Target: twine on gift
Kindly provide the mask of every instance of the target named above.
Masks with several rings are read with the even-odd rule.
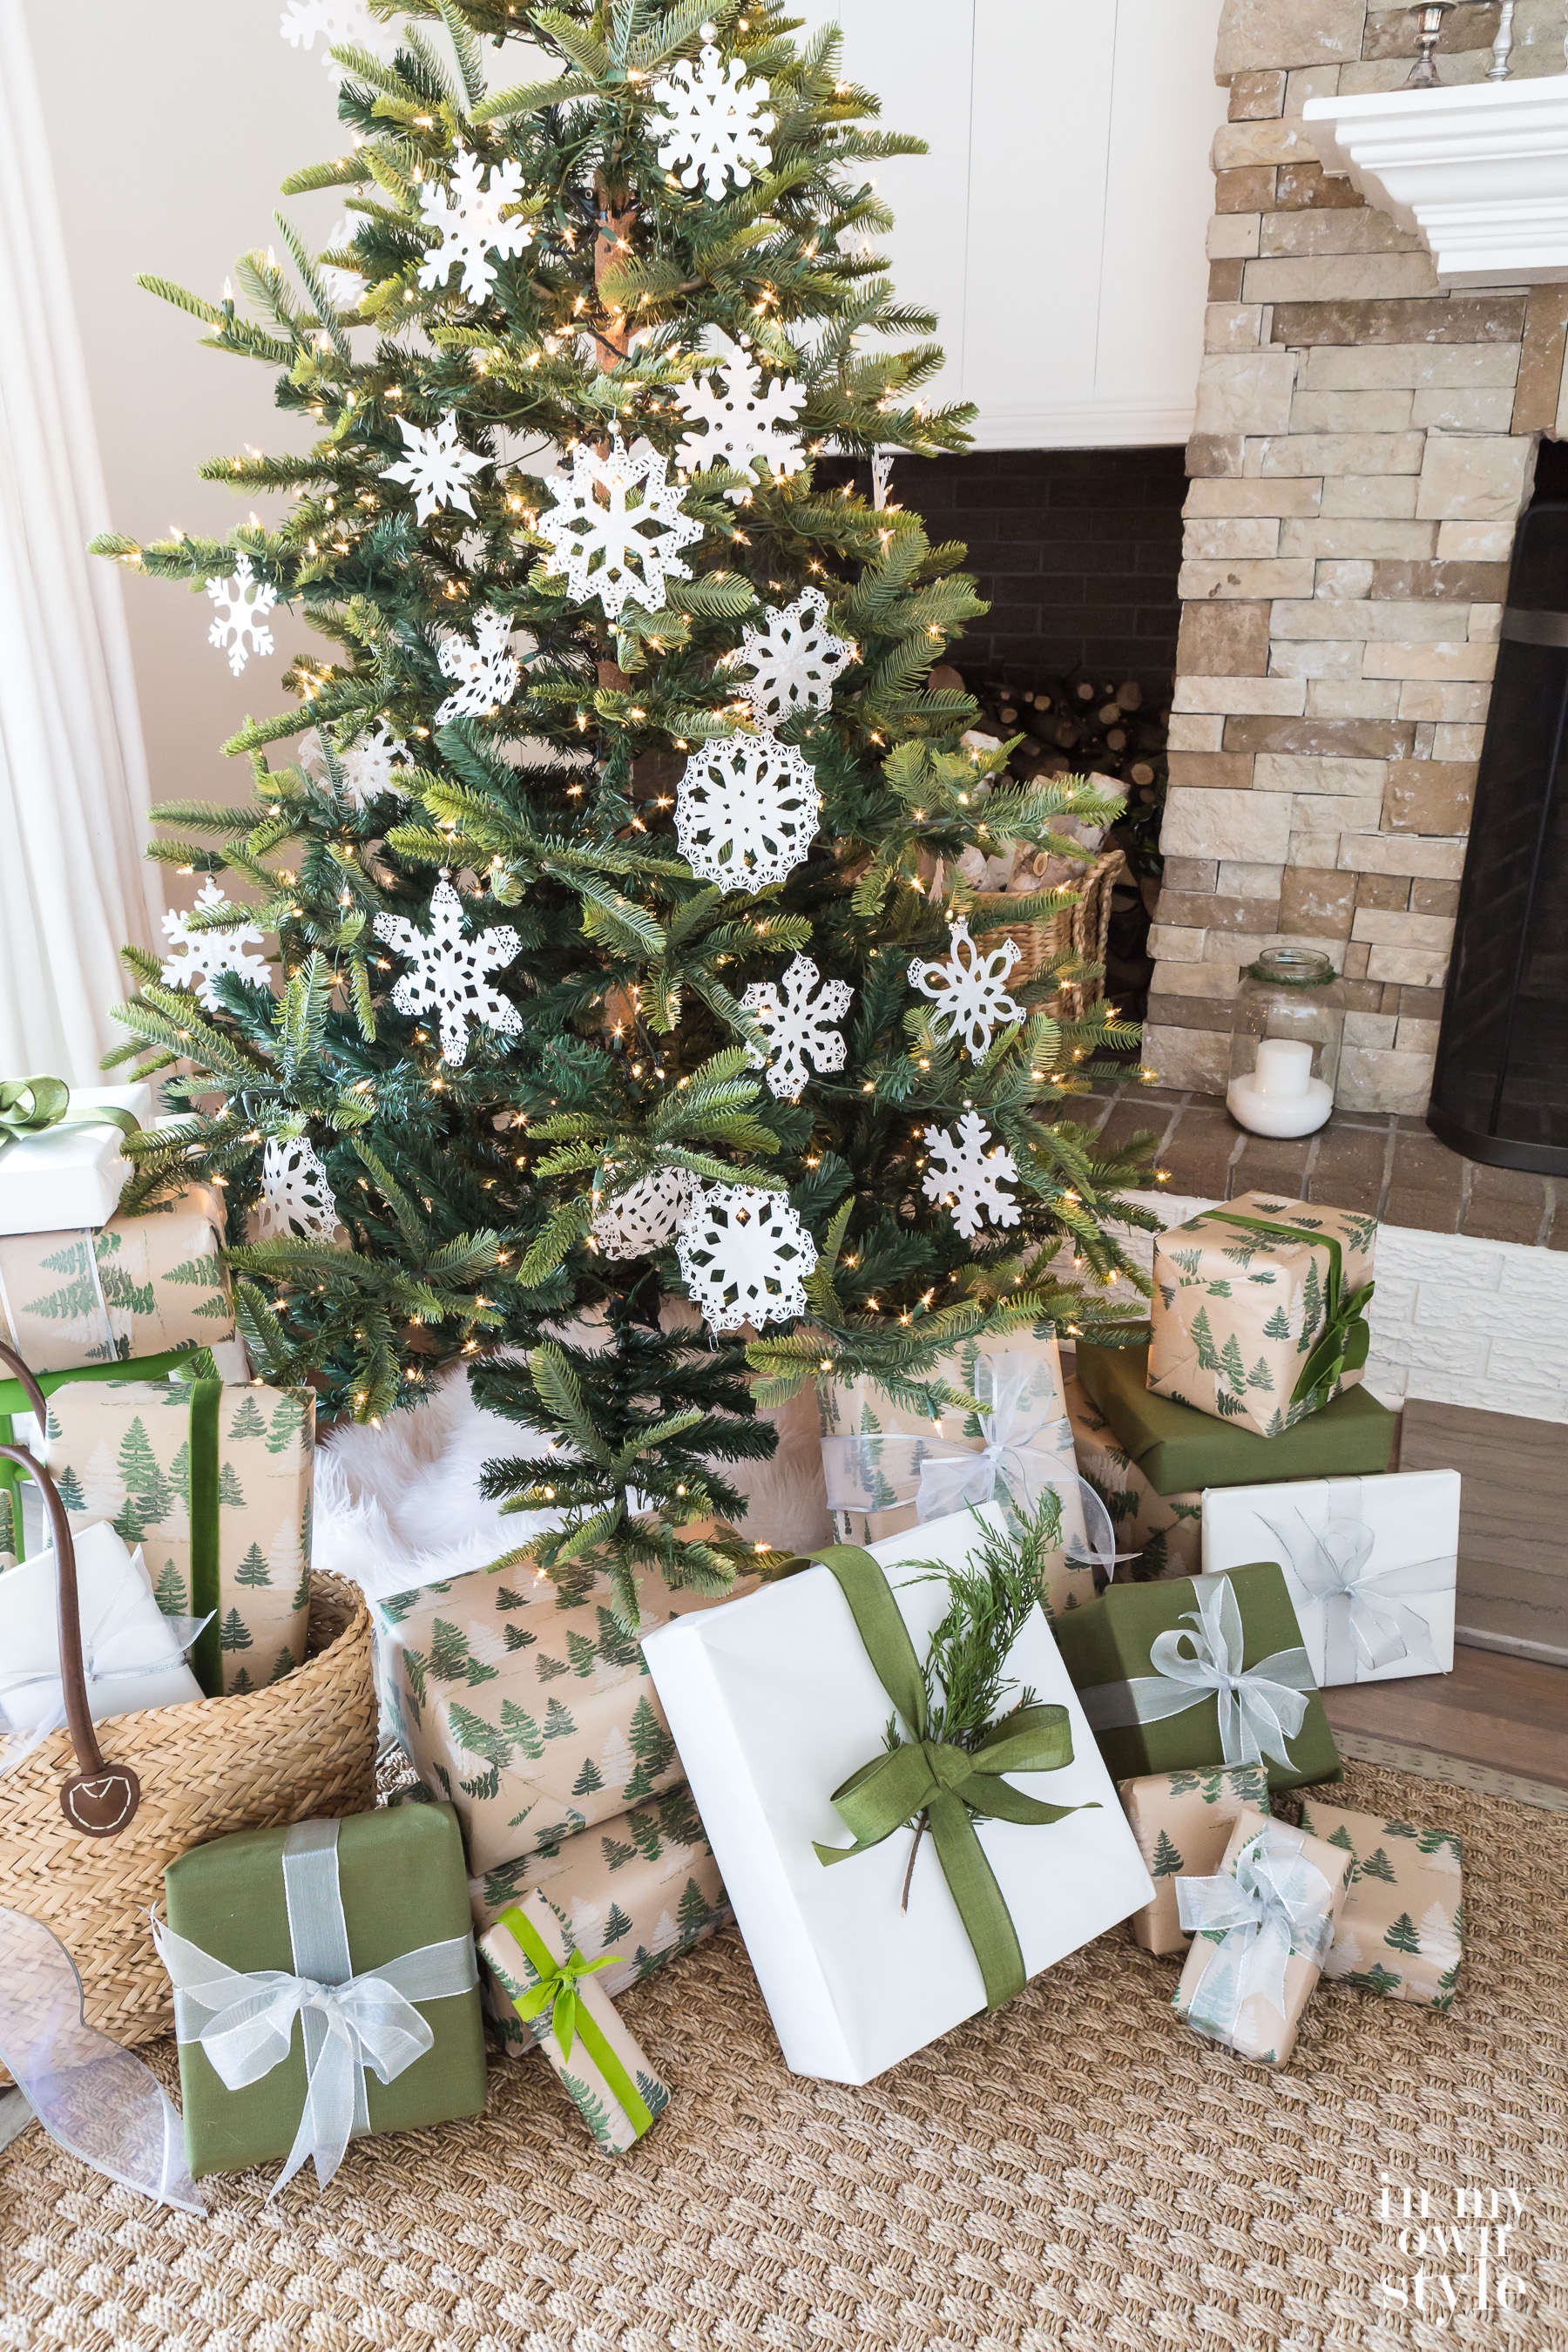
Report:
[[[1215,2039],[1232,2042],[1247,2002],[1257,1997],[1283,2016],[1286,2012],[1286,1969],[1291,1956],[1303,1957],[1321,1968],[1333,1938],[1332,1888],[1321,1871],[1299,1850],[1301,1832],[1270,1820],[1237,1851],[1232,1871],[1205,1878],[1178,1875],[1174,1883],[1180,1924],[1188,1934],[1221,1935],[1184,2008],[1188,2023]]]

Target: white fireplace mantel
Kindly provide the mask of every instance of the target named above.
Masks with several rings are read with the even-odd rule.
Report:
[[[1568,75],[1545,78],[1313,99],[1304,107],[1304,129],[1331,173],[1347,174],[1367,201],[1419,233],[1431,252],[1439,278],[1451,287],[1535,284],[1568,280]]]

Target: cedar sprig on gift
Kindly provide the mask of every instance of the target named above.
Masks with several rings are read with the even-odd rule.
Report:
[[[997,1717],[1005,1694],[1017,1686],[1003,1672],[1020,1631],[1043,1597],[1049,1558],[1060,1546],[1061,1499],[1048,1489],[1031,1511],[1020,1513],[1016,1533],[992,1528],[975,1513],[979,1537],[973,1553],[958,1567],[932,1567],[917,1580],[944,1580],[952,1595],[949,1608],[932,1633],[922,1671],[928,1706],[928,1738],[972,1750]],[[1014,1708],[1034,1705],[1032,1693],[1021,1691]]]

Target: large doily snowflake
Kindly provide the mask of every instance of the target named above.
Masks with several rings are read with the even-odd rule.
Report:
[[[783,878],[806,857],[819,825],[821,799],[811,762],[799,749],[767,738],[736,737],[689,755],[677,793],[676,826],[679,853],[698,877],[731,889],[759,890]]]
[[[426,183],[419,199],[424,225],[441,233],[442,244],[425,259],[417,282],[427,290],[444,287],[455,261],[463,264],[460,291],[470,302],[482,302],[494,286],[498,271],[488,257],[517,257],[534,240],[534,224],[520,217],[502,220],[503,208],[518,203],[524,194],[522,163],[514,161],[494,163],[484,181],[484,158],[459,147],[451,168],[451,194],[436,183]]]
[[[922,1131],[932,1164],[923,1179],[922,1191],[928,1199],[946,1204],[960,1236],[971,1239],[987,1221],[999,1227],[1017,1224],[1021,1213],[1005,1181],[1016,1181],[1017,1169],[1011,1151],[1002,1144],[992,1145],[991,1131],[978,1113],[971,1109],[959,1118],[956,1139],[952,1132],[930,1126]]]
[[[786,429],[797,416],[807,397],[805,387],[792,378],[773,376],[763,389],[760,365],[720,329],[709,327],[703,340],[704,367],[674,392],[674,400],[693,425],[706,425],[706,432],[689,431],[676,449],[676,461],[692,471],[721,464],[747,473],[760,457],[776,476],[799,471],[806,460],[799,439]],[[731,488],[724,494],[737,504],[750,495],[743,488]],[[726,388],[717,388],[721,376]]]
[[[437,657],[444,675],[458,682],[457,690],[439,705],[435,715],[438,726],[458,717],[483,717],[509,703],[516,693],[521,675],[519,660],[510,652],[510,618],[492,607],[485,607],[474,617],[475,643],[455,635],[444,640]]]
[[[703,44],[698,62],[681,60],[652,90],[649,96],[673,117],[672,129],[658,152],[662,169],[677,173],[681,185],[691,190],[702,180],[709,201],[723,197],[727,177],[743,188],[756,173],[767,173],[772,161],[766,140],[775,126],[774,115],[764,110],[771,91],[766,79],[746,79],[745,63],[738,58],[721,61],[716,45],[717,26],[707,23],[700,27]]]
[[[616,1260],[633,1259],[662,1245],[676,1232],[689,1212],[695,1181],[687,1171],[658,1166],[615,1198],[593,1221],[592,1234],[605,1255]]]
[[[280,19],[280,35],[297,48],[312,51],[318,32],[322,36],[321,65],[330,73],[342,73],[330,54],[336,46],[356,46],[389,60],[395,48],[396,31],[371,16],[359,0],[287,0]]]
[[[434,1012],[439,1014],[442,1057],[453,1068],[462,1066],[467,1056],[469,1024],[480,1024],[511,1036],[522,1028],[520,1011],[489,984],[488,975],[507,966],[520,951],[518,934],[510,926],[492,927],[470,940],[464,936],[461,901],[444,871],[430,898],[431,931],[423,934],[407,919],[384,911],[374,918],[375,933],[415,966],[394,987],[393,1003],[398,1011],[413,1017]]]
[[[229,665],[234,675],[241,674],[252,651],[262,656],[274,651],[274,635],[264,621],[277,601],[277,589],[268,583],[256,581],[250,557],[242,551],[237,555],[234,572],[229,577],[211,577],[205,582],[206,592],[219,614],[209,626],[209,643],[217,647],[229,646]]]
[[[768,1039],[769,1053],[750,1046],[748,1057],[754,1067],[766,1064],[768,1085],[780,1097],[796,1100],[808,1082],[810,1064],[820,1073],[844,1068],[847,1048],[843,1034],[831,1024],[847,1013],[856,992],[843,981],[822,981],[815,960],[798,952],[783,973],[783,996],[777,982],[753,982],[740,999],[743,1009],[752,1013]]]
[[[232,929],[192,929],[187,916],[171,909],[161,917],[164,935],[175,950],[162,965],[162,978],[169,986],[192,988],[207,1009],[219,1009],[211,982],[221,974],[234,973],[249,982],[266,984],[268,976],[265,960],[252,956],[249,950],[264,942],[264,931],[247,922]],[[195,908],[204,912],[229,908],[230,902],[209,874],[195,899]]]
[[[327,1172],[309,1138],[288,1139],[269,1138],[263,1152],[260,1197],[251,1217],[250,1238],[255,1242],[299,1240],[331,1242],[342,1223]]]
[[[799,712],[823,710],[830,706],[836,673],[856,657],[858,648],[823,625],[827,599],[819,588],[805,591],[790,606],[772,610],[766,626],[747,626],[736,659],[755,669],[754,679],[738,689],[749,703],[758,724],[773,731]]]
[[[936,1003],[938,1010],[931,1025],[936,1034],[956,1043],[961,1037],[973,1062],[983,1060],[996,1027],[1026,1018],[1026,1010],[1008,994],[1005,983],[1022,951],[1010,937],[999,948],[983,955],[970,933],[966,916],[950,925],[950,959],[927,962],[916,958],[907,968],[910,984]]]
[[[405,484],[416,497],[416,520],[423,524],[431,515],[450,507],[473,516],[475,512],[468,491],[469,481],[491,461],[466,448],[458,439],[456,416],[447,412],[434,428],[420,428],[401,416],[397,420],[406,446],[405,457],[382,470],[383,478]]]
[[[783,1193],[747,1186],[715,1184],[702,1188],[677,1244],[682,1276],[692,1301],[714,1334],[731,1331],[746,1323],[787,1322],[805,1314],[805,1281],[816,1265],[816,1244]]]
[[[570,597],[579,604],[599,597],[606,618],[614,622],[629,596],[651,614],[664,608],[667,579],[689,579],[692,573],[677,551],[702,537],[702,524],[681,511],[679,486],[668,484],[667,462],[643,436],[627,451],[617,439],[605,457],[585,444],[575,452],[571,478],[558,477],[551,485],[554,507],[540,517],[537,528],[555,551],[543,568],[549,572],[566,572]]]
[[[354,807],[363,809],[370,800],[390,793],[406,800],[408,796],[399,780],[399,764],[410,761],[409,743],[395,735],[384,717],[342,747],[333,746],[344,796]],[[328,774],[324,750],[319,731],[313,729],[300,738],[300,761],[310,773],[324,778]]]

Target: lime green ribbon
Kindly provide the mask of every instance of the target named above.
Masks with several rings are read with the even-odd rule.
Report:
[[[1376,1286],[1369,1281],[1348,1294],[1345,1289],[1342,1246],[1338,1238],[1306,1228],[1277,1224],[1236,1215],[1216,1208],[1192,1218],[1192,1223],[1215,1220],[1273,1238],[1283,1237],[1326,1249],[1331,1265],[1325,1290],[1326,1320],[1289,1400],[1296,1404],[1321,1390],[1324,1403],[1336,1394],[1345,1371],[1362,1370],[1368,1358],[1371,1334],[1364,1315]]]
[[[130,1112],[117,1108],[96,1106],[73,1114],[69,1112],[70,1091],[65,1081],[47,1075],[0,1081],[0,1152],[12,1144],[58,1127],[72,1129],[102,1124],[116,1126],[128,1137],[140,1132],[140,1123]]]
[[[551,2027],[564,2061],[569,2060],[574,2039],[579,2039],[639,2137],[650,2128],[655,2117],[583,2000],[579,1980],[611,1964],[612,1955],[589,1962],[575,1949],[558,1961],[534,1924],[514,1905],[500,1913],[499,1924],[506,1927],[526,1957],[539,1981],[526,1993],[509,1995],[520,2018],[529,2022],[541,2016],[547,2007],[552,2010]]]
[[[831,1801],[856,1840],[848,1848],[814,1847],[822,1864],[835,1864],[880,1843],[902,1825],[922,1818],[929,1822],[939,1860],[983,1975],[988,2010],[997,2008],[1024,1990],[1026,1979],[1020,1946],[1005,1900],[974,1829],[973,1815],[1046,1826],[1086,1807],[1048,1805],[1008,1786],[1003,1773],[1058,1770],[1073,1761],[1071,1729],[1066,1708],[1052,1705],[1023,1706],[987,1727],[973,1749],[931,1738],[923,1678],[909,1633],[886,1577],[872,1555],[857,1546],[835,1546],[811,1555],[832,1572],[844,1593],[870,1662],[901,1720],[914,1733],[868,1762],[833,1792]]]

